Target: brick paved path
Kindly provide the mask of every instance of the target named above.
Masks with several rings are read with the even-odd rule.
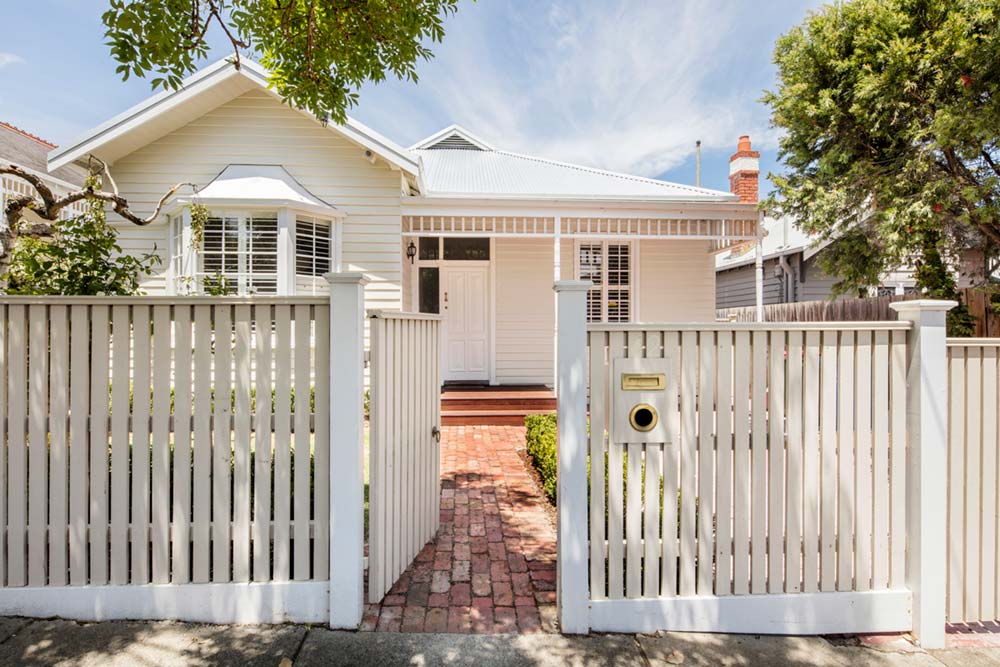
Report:
[[[524,426],[444,426],[442,432],[441,528],[435,540],[425,547],[380,604],[367,606],[361,630],[417,632],[458,632],[491,633],[555,631],[555,531],[552,511],[517,452],[524,448]]]

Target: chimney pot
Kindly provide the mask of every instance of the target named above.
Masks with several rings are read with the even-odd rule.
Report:
[[[730,184],[731,192],[738,195],[742,202],[756,203],[758,198],[759,162],[760,153],[753,150],[749,135],[741,135],[738,140],[737,151],[730,158]]]

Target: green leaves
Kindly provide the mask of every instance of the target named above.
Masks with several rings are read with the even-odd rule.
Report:
[[[843,278],[840,288],[848,292],[877,283],[885,269],[904,263],[933,263],[939,255],[943,266],[957,266],[959,253],[971,248],[995,257],[1000,243],[1000,171],[997,167],[1000,136],[1000,8],[994,0],[852,0],[825,6],[777,41],[774,57],[778,70],[778,86],[763,97],[772,109],[772,123],[784,131],[779,150],[787,171],[774,179],[777,190],[768,207],[797,217],[805,228],[833,242],[829,268]]]
[[[151,75],[152,88],[178,88],[184,76],[195,72],[198,60],[208,56],[207,31],[211,29],[224,33],[237,53],[250,53],[272,72],[270,86],[291,105],[310,110],[318,116],[329,114],[335,122],[345,122],[347,110],[357,102],[357,89],[367,81],[383,81],[389,73],[401,79],[417,81],[416,62],[433,57],[426,43],[442,41],[444,34],[443,18],[457,11],[457,0],[286,0],[111,0],[102,18],[111,55],[119,64],[115,71],[124,79]]]
[[[20,238],[12,253],[10,267],[7,277],[7,293],[38,295],[133,295],[139,293],[141,276],[149,275],[160,262],[159,256],[154,253],[138,256],[125,254],[117,242],[117,234],[107,223],[103,202],[91,200],[86,214],[56,223],[56,235],[50,239]],[[90,180],[87,185],[99,188],[99,183]]]

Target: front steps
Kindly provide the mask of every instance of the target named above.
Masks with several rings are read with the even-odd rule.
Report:
[[[442,389],[441,400],[441,415],[442,425],[523,425],[525,416],[532,414],[541,414],[554,412],[556,408],[556,397],[550,388],[539,385],[509,385],[505,386],[459,385],[448,384]]]

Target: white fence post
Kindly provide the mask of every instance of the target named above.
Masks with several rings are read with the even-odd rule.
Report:
[[[589,612],[588,563],[587,431],[586,294],[592,284],[588,281],[557,281],[554,287],[557,294],[557,357],[558,481],[557,500],[558,508],[557,597],[561,630],[568,634],[586,634],[590,631]]]
[[[958,303],[945,300],[915,300],[889,304],[902,319],[914,323],[907,340],[907,430],[908,450],[906,470],[906,582],[913,595],[913,633],[924,648],[943,648],[945,639],[947,516],[947,437],[948,383],[946,339],[946,313]]]
[[[329,625],[333,628],[357,628],[363,615],[364,539],[364,482],[363,403],[364,381],[364,288],[368,280],[362,273],[330,273],[325,276],[330,284],[330,419],[331,423],[330,498]]]

